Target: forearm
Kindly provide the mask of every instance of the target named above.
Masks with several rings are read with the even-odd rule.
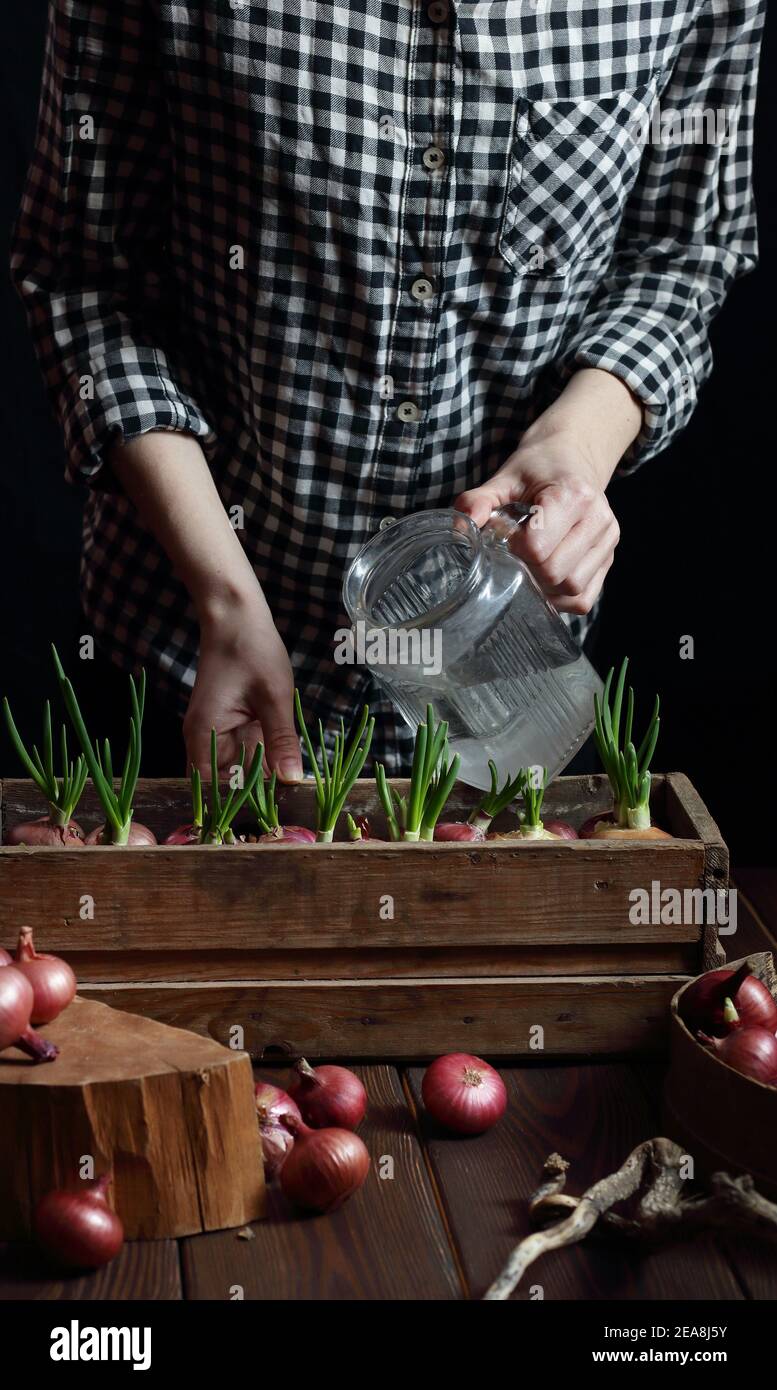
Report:
[[[216,623],[239,607],[264,604],[259,584],[223,506],[199,442],[191,434],[163,431],[152,431],[112,448],[110,462],[114,475],[169,558],[174,569],[190,594],[201,624]]]
[[[567,438],[577,446],[588,461],[602,488],[606,488],[620,460],[637,437],[642,425],[642,407],[630,390],[618,377],[606,371],[592,368],[583,368],[575,372],[557,399],[522,436],[521,444],[528,447],[558,438]]]

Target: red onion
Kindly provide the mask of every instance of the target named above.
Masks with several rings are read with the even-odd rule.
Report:
[[[302,1117],[306,1124],[316,1129],[332,1126],[352,1130],[356,1129],[364,1117],[367,1106],[367,1095],[364,1087],[358,1077],[348,1069],[335,1065],[325,1065],[313,1069],[304,1058],[294,1066],[299,1078],[289,1087],[289,1094],[299,1107]]]
[[[31,928],[23,927],[20,932],[14,965],[27,978],[32,987],[34,997],[30,1020],[33,1025],[49,1024],[69,1005],[75,995],[77,987],[76,978],[69,964],[56,956],[36,953]]]
[[[130,826],[128,838],[126,842],[127,845],[157,845],[156,835],[149,828],[133,819]],[[108,844],[112,843],[110,839],[104,839],[104,826],[95,827],[86,837],[85,844],[89,846]]]
[[[258,843],[266,843],[275,844],[283,842],[290,843],[316,843],[316,833],[307,827],[293,826],[280,826],[258,837]]]
[[[738,1028],[722,1038],[713,1038],[699,1030],[697,1037],[704,1045],[714,1050],[721,1061],[746,1076],[772,1086],[777,1085],[777,1039],[768,1029],[758,1026]]]
[[[600,813],[587,818],[579,828],[577,834],[579,839],[586,839],[595,838],[597,829],[601,823],[603,826],[616,824],[615,813],[611,810],[606,812]]]
[[[507,1093],[504,1083],[496,1070],[483,1060],[469,1054],[455,1053],[439,1057],[426,1069],[422,1084],[422,1097],[427,1110],[441,1124],[458,1134],[480,1134],[492,1127],[503,1116],[507,1103]]]
[[[54,1061],[60,1049],[35,1033],[30,1026],[30,1018],[33,1007],[34,995],[32,985],[12,963],[0,970],[0,1052],[12,1045],[18,1047],[37,1062]]]
[[[558,838],[572,840],[578,839],[578,833],[570,823],[562,820],[545,819],[543,823],[545,829]]]
[[[9,845],[26,845],[42,847],[49,846],[71,848],[83,847],[84,841],[84,834],[77,822],[71,819],[66,826],[57,825],[49,815],[28,822],[15,825],[8,831],[5,842]]]
[[[485,840],[485,831],[467,822],[450,822],[437,825],[434,832],[434,840],[446,842],[469,842]]]
[[[12,964],[13,958],[8,952],[1,948],[0,949],[0,967]]]
[[[726,968],[709,972],[697,978],[684,990],[679,1003],[679,1015],[693,1033],[700,1029],[714,1036],[725,1036],[730,1030],[731,1024],[724,1016],[725,1001],[728,997],[734,1002],[739,1020],[743,1026],[759,1025],[773,1032],[777,1029],[777,1004],[766,987],[750,973],[748,963],[744,962],[736,971]]]
[[[189,845],[201,843],[202,831],[202,827],[192,823],[188,824],[179,826],[168,835],[163,842],[166,845]]]
[[[255,1100],[260,1130],[266,1180],[271,1181],[280,1170],[294,1142],[295,1126],[300,1124],[302,1119],[297,1105],[285,1091],[267,1082],[258,1082],[255,1086]]]
[[[370,1156],[362,1140],[350,1130],[335,1128],[312,1130],[303,1124],[296,1127],[295,1142],[281,1168],[280,1184],[285,1196],[291,1201],[304,1208],[324,1212],[334,1211],[364,1183],[370,1168]]]
[[[119,1252],[123,1245],[124,1233],[120,1219],[107,1203],[105,1192],[111,1180],[107,1175],[90,1184],[82,1184],[80,1188],[48,1192],[36,1205],[33,1220],[34,1233],[39,1244],[58,1263],[71,1269],[92,1269],[109,1263]]]

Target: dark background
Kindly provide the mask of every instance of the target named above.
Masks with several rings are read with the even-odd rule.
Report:
[[[772,577],[775,553],[773,420],[776,394],[773,336],[775,241],[774,194],[774,17],[772,13],[762,67],[757,136],[756,191],[761,225],[761,264],[757,273],[738,283],[712,331],[716,367],[689,428],[673,446],[631,478],[613,483],[610,496],[622,528],[622,540],[608,584],[597,661],[601,668],[629,653],[635,685],[647,705],[655,689],[661,692],[664,715],[656,768],[687,771],[709,805],[740,864],[774,863],[770,780],[777,779],[777,755],[771,730],[777,699]],[[0,303],[5,361],[0,386],[0,693],[7,693],[25,731],[37,726],[42,697],[53,688],[48,642],[67,652],[86,627],[78,608],[80,495],[64,484],[62,446],[58,427],[51,418],[19,303],[7,277],[7,235],[17,207],[34,135],[46,10],[45,0],[26,0],[0,21],[0,111]],[[181,775],[184,751],[170,736],[169,724],[156,734],[150,728],[145,771],[152,775]],[[19,776],[18,764],[3,730],[0,736],[0,776]],[[86,662],[79,666],[79,690],[100,675]],[[694,637],[694,660],[679,659],[682,635]],[[104,691],[85,690],[87,703],[106,706]]]

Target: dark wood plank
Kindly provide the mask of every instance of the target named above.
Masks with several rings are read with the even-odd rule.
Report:
[[[768,1242],[755,1240],[751,1235],[744,1237],[722,1235],[716,1238],[716,1244],[726,1257],[740,1285],[747,1297],[756,1300],[777,1300],[777,1263],[774,1246]],[[652,1102],[659,1107],[665,1074],[665,1067],[646,1063],[635,1065],[634,1069]]]
[[[52,1271],[45,1259],[33,1246],[26,1244],[0,1244],[0,1301],[27,1301],[31,1300],[74,1301],[140,1300],[173,1301],[182,1299],[178,1244],[171,1240],[129,1242],[109,1266],[89,1274],[68,1276]]]
[[[319,1300],[450,1299],[461,1297],[462,1290],[432,1186],[397,1072],[386,1065],[356,1069],[367,1087],[370,1105],[360,1132],[373,1158],[373,1168],[363,1188],[338,1211],[328,1216],[303,1215],[290,1207],[275,1183],[268,1191],[267,1219],[250,1227],[255,1239],[241,1239],[235,1231],[190,1238],[181,1243],[185,1296],[189,1299],[231,1299],[234,1286],[241,1286],[245,1300]],[[380,1159],[388,1154],[394,1161],[394,1178],[380,1179],[377,1170]],[[276,1084],[284,1084],[276,1071],[266,1074]]]
[[[84,996],[228,1043],[235,1022],[244,1026],[244,1047],[256,1058],[266,1057],[271,1049],[320,1058],[423,1059],[463,1047],[484,1055],[512,1059],[522,1054],[530,1057],[530,1030],[538,1018],[545,1019],[547,1056],[659,1054],[666,1050],[670,1000],[686,979],[680,975],[577,977],[407,979],[185,983],[90,984],[81,990]]]
[[[492,1132],[474,1140],[460,1140],[446,1135],[423,1114],[420,1098],[421,1070],[407,1073],[429,1157],[446,1210],[448,1222],[472,1296],[481,1298],[516,1242],[529,1231],[526,1202],[537,1186],[545,1157],[556,1150],[571,1162],[568,1187],[573,1195],[618,1167],[636,1144],[658,1132],[656,1111],[629,1065],[598,1064],[586,1067],[557,1067],[501,1069],[511,1097],[507,1116]],[[724,1256],[705,1240],[645,1253],[602,1239],[591,1239],[583,1245],[546,1255],[528,1274],[515,1297],[528,1300],[532,1286],[541,1286],[545,1299],[738,1299],[742,1293]]]
[[[746,899],[757,921],[764,943],[755,949],[777,949],[777,870],[765,867],[755,868],[736,868],[734,876],[741,900]],[[746,947],[742,954],[749,953],[750,948]]]

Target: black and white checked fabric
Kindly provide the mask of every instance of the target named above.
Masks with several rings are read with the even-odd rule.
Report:
[[[313,715],[349,714],[374,690],[364,670],[333,665],[333,632],[345,622],[339,595],[344,568],[385,517],[445,504],[492,473],[578,365],[598,366],[621,376],[644,403],[645,427],[624,465],[626,472],[659,450],[688,419],[711,364],[706,329],[733,278],[753,266],[756,250],[749,167],[761,0],[337,0],[176,0],[52,0],[36,147],[14,236],[12,273],[27,310],[37,352],[65,437],[70,475],[91,483],[85,520],[84,601],[94,628],[118,662],[145,664],[184,706],[196,668],[197,628],[187,596],[122,496],[104,485],[101,470],[108,441],[163,427],[199,436],[223,498],[263,587]],[[658,143],[644,125],[657,106],[663,111],[732,111],[736,139]],[[384,716],[376,749],[396,771],[408,738]]]

